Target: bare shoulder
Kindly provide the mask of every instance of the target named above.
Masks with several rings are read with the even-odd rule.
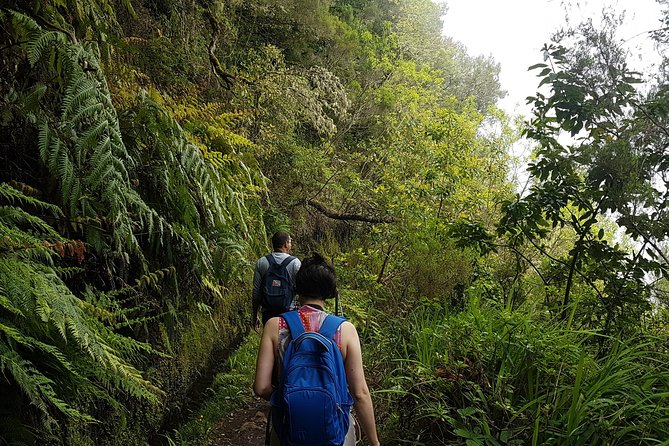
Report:
[[[268,320],[264,326],[263,331],[263,336],[267,336],[274,340],[278,338],[278,334],[280,317],[273,317]]]
[[[341,326],[341,330],[342,338],[346,340],[352,340],[357,338],[358,336],[357,331],[355,327],[352,323],[348,321],[344,321]]]

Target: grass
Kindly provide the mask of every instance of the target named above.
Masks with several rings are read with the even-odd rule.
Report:
[[[212,386],[208,390],[211,394],[207,401],[194,416],[168,439],[169,444],[189,445],[198,446],[202,444],[212,429],[221,418],[245,405],[253,399],[252,386],[255,370],[255,364],[260,336],[252,332],[235,352],[228,358],[225,371],[215,377]]]
[[[394,380],[386,382],[386,396],[397,401],[387,407],[396,414],[384,414],[387,420],[402,420],[394,425],[383,426],[389,438],[414,444],[520,445],[529,444],[572,445],[669,444],[669,354],[663,337],[655,338],[649,333],[624,341],[611,339],[611,349],[605,354],[598,353],[598,332],[572,330],[559,321],[547,320],[532,312],[474,305],[461,313],[451,314],[417,308],[407,320],[411,328],[399,331],[405,354],[386,366],[393,369]]]

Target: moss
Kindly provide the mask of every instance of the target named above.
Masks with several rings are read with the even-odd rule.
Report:
[[[159,405],[153,405],[144,401],[129,400],[121,395],[113,395],[116,399],[125,405],[125,410],[113,406],[103,400],[81,402],[92,409],[100,423],[86,425],[64,425],[64,443],[77,446],[100,445],[144,445],[148,442],[152,443],[181,423],[188,413],[201,404],[207,388],[211,385],[214,374],[230,364],[229,353],[235,349],[245,334],[249,291],[242,284],[227,290],[216,303],[211,312],[193,310],[183,313],[176,330],[169,330],[166,321],[162,321],[149,331],[156,334],[156,341],[169,355],[154,360],[153,365],[147,372],[147,377],[166,393]],[[219,376],[216,381],[218,387],[227,381]]]
[[[201,445],[213,426],[224,416],[231,413],[252,400],[251,390],[254,374],[255,360],[259,343],[259,336],[253,332],[234,353],[230,355],[225,363],[225,369],[215,377],[210,390],[209,400],[173,435],[180,445]]]

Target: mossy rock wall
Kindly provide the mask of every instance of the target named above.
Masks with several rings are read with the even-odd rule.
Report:
[[[221,370],[230,352],[234,350],[248,332],[248,313],[250,290],[245,286],[240,284],[226,291],[222,300],[217,301],[211,313],[204,311],[192,312],[178,321],[174,330],[168,330],[165,321],[156,322],[147,328],[149,335],[167,356],[154,359],[151,366],[146,368],[148,377],[166,393],[157,407],[143,401],[125,400],[119,395],[115,396],[126,405],[127,413],[99,401],[88,403],[94,407],[92,411],[100,422],[88,425],[64,425],[64,445],[130,445],[165,444],[166,438],[163,433],[167,434],[188,418],[204,399],[215,373]]]

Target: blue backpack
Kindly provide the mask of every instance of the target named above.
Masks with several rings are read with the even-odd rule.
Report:
[[[268,254],[266,257],[269,263],[269,267],[264,276],[264,283],[262,291],[263,299],[263,309],[279,312],[287,311],[290,307],[294,297],[293,288],[293,284],[286,267],[296,258],[292,256],[286,257],[280,264],[276,262],[272,254]]]
[[[272,412],[272,424],[281,441],[281,446],[341,446],[344,442],[350,423],[349,415],[353,400],[349,392],[342,355],[332,338],[344,319],[331,315],[327,316],[318,332],[306,332],[297,312],[293,311],[282,314],[288,325],[292,338],[285,350],[280,384],[271,396]]]

